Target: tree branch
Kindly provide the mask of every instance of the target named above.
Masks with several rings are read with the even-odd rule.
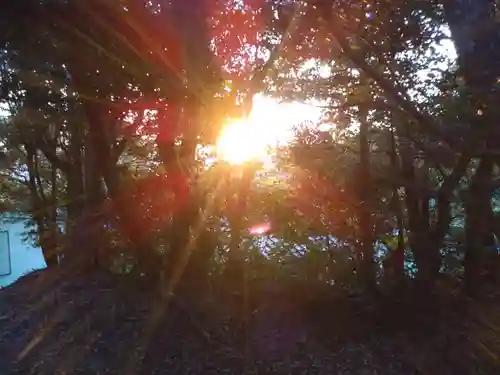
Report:
[[[59,157],[55,151],[55,147],[47,142],[47,140],[41,140],[38,144],[39,149],[47,160],[52,164],[54,168],[59,169],[64,173],[68,173],[71,167],[71,163]]]
[[[265,83],[265,79],[269,72],[273,70],[273,66],[280,55],[283,49],[290,37],[296,29],[300,15],[301,4],[295,4],[289,21],[284,31],[280,42],[273,48],[267,61],[260,67],[255,70],[250,80],[249,91],[243,103],[244,114],[248,115],[252,108],[252,104],[253,96],[263,90]]]

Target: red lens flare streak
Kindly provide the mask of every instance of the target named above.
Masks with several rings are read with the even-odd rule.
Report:
[[[260,223],[262,224],[258,224],[249,228],[249,233],[253,235],[264,235],[269,233],[271,229],[271,224],[269,223]]]

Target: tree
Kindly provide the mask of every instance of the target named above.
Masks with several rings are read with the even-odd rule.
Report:
[[[497,146],[497,135],[493,125],[499,117],[494,104],[498,97],[496,86],[499,73],[497,65],[493,62],[498,58],[498,48],[500,41],[496,16],[496,4],[492,1],[482,1],[471,4],[459,1],[445,1],[443,4],[446,16],[458,54],[458,70],[457,75],[463,77],[465,88],[462,93],[469,110],[463,114],[464,120],[470,123],[470,131],[477,140],[478,145],[485,143],[485,151],[478,154],[479,160],[474,176],[471,180],[466,201],[466,236],[467,246],[465,256],[465,274],[469,289],[473,294],[479,290],[480,276],[485,270],[488,255],[494,245],[493,232],[492,188],[493,169],[495,162],[494,151]]]
[[[343,2],[269,2],[236,4],[232,2],[144,2],[129,0],[117,3],[37,1],[9,5],[2,17],[2,100],[9,105],[10,117],[6,123],[5,144],[20,150],[18,166],[30,172],[26,184],[40,238],[44,238],[44,248],[60,248],[61,241],[56,224],[64,210],[73,242],[91,232],[110,246],[112,233],[121,233],[121,248],[132,252],[140,270],[155,279],[163,272],[176,281],[190,262],[205,270],[217,246],[214,236],[230,217],[230,259],[237,259],[245,240],[245,217],[273,218],[279,243],[310,242],[309,237],[322,239],[325,248],[332,248],[332,237],[343,243],[336,248],[349,248],[359,281],[367,290],[375,290],[381,275],[393,274],[402,279],[406,270],[415,271],[423,289],[430,290],[442,267],[454,211],[465,207],[467,241],[466,262],[471,281],[482,272],[480,243],[492,244],[494,217],[490,200],[495,158],[479,146],[481,138],[490,134],[492,118],[482,107],[478,117],[475,104],[493,100],[486,83],[494,79],[470,71],[466,48],[458,46],[460,71],[455,75],[442,72],[452,66],[451,59],[436,52],[438,43],[446,38],[442,27],[449,22],[454,40],[460,16],[449,3],[410,1],[394,4],[379,0],[350,5]],[[251,109],[251,97],[259,91],[286,101],[309,100],[323,105],[324,122],[337,125],[329,134],[306,129],[286,151],[278,166],[297,180],[287,181],[294,194],[282,191],[270,210],[256,210],[248,203],[269,193],[255,169],[246,179],[238,204],[231,205],[231,192],[217,192],[217,184],[206,185],[206,177],[223,180],[228,176],[224,167],[206,170],[199,148],[212,144],[226,118],[245,116]],[[72,254],[67,247],[63,260],[85,256],[87,264],[108,266],[97,248],[84,254]],[[208,211],[209,195],[217,193],[223,197],[214,213]],[[205,235],[212,238],[209,251],[192,253]],[[483,130],[472,129],[469,122],[480,117]],[[456,85],[457,76],[465,72],[465,86]],[[22,31],[28,25],[38,32],[28,36]],[[459,193],[467,186],[469,193],[464,203]],[[474,158],[480,159],[469,183]],[[233,261],[236,271],[244,263]],[[78,20],[68,25],[70,14]],[[21,19],[17,26],[8,19]],[[206,216],[214,220],[205,226]]]

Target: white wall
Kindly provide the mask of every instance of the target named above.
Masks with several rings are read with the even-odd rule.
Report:
[[[23,221],[14,223],[0,223],[0,287],[4,287],[12,283],[22,276],[34,270],[45,268],[46,264],[42,252],[40,248],[36,248],[27,243],[23,242],[23,233],[25,229]],[[7,253],[7,236],[2,231],[8,232],[8,243],[10,251]],[[9,252],[10,254],[10,274],[3,275],[9,271],[8,264],[9,260]]]

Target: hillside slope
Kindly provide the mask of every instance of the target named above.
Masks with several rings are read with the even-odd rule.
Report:
[[[0,292],[0,374],[7,374],[234,374],[376,374],[393,375],[428,374],[461,374],[500,373],[493,360],[488,364],[482,359],[462,355],[463,343],[454,341],[456,336],[447,337],[431,332],[418,337],[396,328],[390,335],[386,330],[370,325],[364,317],[357,318],[340,305],[328,312],[332,324],[328,325],[323,318],[312,321],[289,299],[276,294],[265,296],[255,302],[253,311],[244,330],[221,309],[221,301],[178,299],[165,306],[159,297],[143,288],[110,275],[94,274],[49,281],[52,275],[45,270],[23,278],[12,286]],[[344,327],[342,335],[335,333],[340,327]],[[344,335],[349,330],[356,330],[356,334]],[[478,372],[481,366],[485,372]]]

